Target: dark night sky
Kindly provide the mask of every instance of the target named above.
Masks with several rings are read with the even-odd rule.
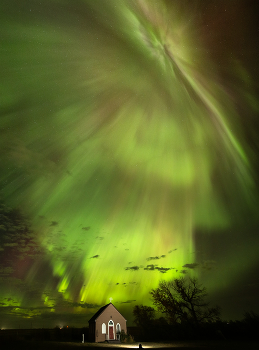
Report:
[[[0,58],[1,62],[0,161],[0,328],[52,327],[65,325],[84,326],[92,315],[112,297],[114,305],[123,313],[131,325],[133,305],[153,305],[148,292],[161,281],[185,275],[196,276],[207,289],[212,303],[222,306],[222,319],[241,319],[246,311],[259,312],[259,242],[258,231],[259,129],[258,0],[228,0],[153,0],[85,0],[71,1],[2,0],[0,6]]]

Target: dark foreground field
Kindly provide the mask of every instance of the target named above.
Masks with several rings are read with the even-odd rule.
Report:
[[[139,349],[139,343],[110,345],[106,343],[97,344],[93,343],[83,343],[62,342],[30,341],[6,340],[0,339],[0,349],[3,350],[69,350],[77,350],[81,349],[90,350],[114,350]],[[188,349],[193,350],[259,350],[259,342],[251,341],[217,341],[185,342],[181,342],[165,343],[141,343],[143,348],[143,349],[170,350],[170,349],[177,350],[184,350]]]

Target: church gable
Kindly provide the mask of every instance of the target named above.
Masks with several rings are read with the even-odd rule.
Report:
[[[99,342],[108,341],[119,340],[121,331],[124,330],[125,333],[127,333],[126,320],[121,314],[114,306],[112,303],[110,303],[99,309],[95,315],[89,320],[89,330],[90,336],[92,341]]]

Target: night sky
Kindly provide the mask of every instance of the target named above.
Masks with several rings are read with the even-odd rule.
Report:
[[[37,0],[1,0],[0,5],[0,198],[0,328],[51,327],[69,325],[78,327],[87,326],[89,318],[111,299],[132,325],[132,310],[135,304],[153,305],[148,291],[158,286],[159,281],[187,275],[196,276],[207,289],[212,303],[221,305],[223,320],[241,319],[246,311],[259,312],[259,194],[259,97],[259,46],[258,1],[244,0]]]

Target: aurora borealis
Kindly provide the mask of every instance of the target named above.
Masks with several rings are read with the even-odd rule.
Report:
[[[10,228],[3,216],[0,228],[0,327],[50,327],[67,324],[84,327],[93,313],[112,298],[114,304],[130,322],[133,305],[140,304],[151,305],[149,290],[157,286],[161,279],[169,280],[187,273],[198,278],[207,288],[212,300],[222,306],[223,318],[241,317],[246,310],[259,311],[256,295],[259,290],[258,217],[258,76],[258,30],[256,1],[136,0],[42,0],[3,0],[0,5],[1,46],[0,193],[4,207],[20,209],[31,224],[31,230],[23,237],[17,223]]]

